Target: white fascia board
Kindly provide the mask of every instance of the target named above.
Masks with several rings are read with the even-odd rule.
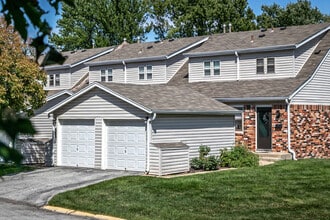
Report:
[[[296,44],[296,48],[298,48],[309,42],[317,37],[318,37],[326,32],[330,29],[330,26],[327,27],[319,32],[306,39],[298,44]]]
[[[190,45],[186,47],[182,48],[182,49],[167,56],[166,55],[166,59],[169,59],[181,53],[183,53],[183,52],[188,50],[203,43],[209,39],[209,37],[207,37]]]
[[[86,63],[86,65],[91,66],[110,65],[113,64],[122,64],[123,62],[128,63],[140,62],[153,61],[165,60],[167,59],[166,56],[154,56],[152,57],[148,57],[134,58],[126,59],[114,60],[110,60],[94,62],[90,62]]]
[[[284,100],[288,97],[240,97],[236,98],[214,98],[218,101],[226,103],[231,102],[249,102],[254,101],[252,102],[269,101],[286,101]]]
[[[85,59],[76,63],[72,64],[70,67],[72,68],[79,65],[94,59],[98,57],[102,56],[113,51],[114,49],[114,47],[111,48],[106,50],[91,57]]]
[[[325,56],[324,56],[322,60],[315,71],[314,72],[311,77],[302,84],[299,88],[294,91],[294,92],[289,98],[290,101],[307,85],[311,82],[316,75],[316,74],[319,70],[320,68],[328,57],[330,53],[330,49],[329,49]]]
[[[66,65],[62,65],[48,66],[41,67],[41,69],[44,69],[45,71],[50,70],[54,70],[65,69],[69,69],[71,66],[67,64]]]
[[[68,90],[63,90],[50,96],[46,98],[46,101],[49,101],[53,99],[63,95],[63,94],[67,94],[71,96],[74,94],[72,91]]]
[[[203,111],[185,110],[154,110],[152,111],[158,114],[181,114],[188,115],[186,114],[197,115],[234,115],[239,113],[242,111],[236,110],[228,110],[210,111]]]
[[[120,99],[142,110],[146,112],[151,114],[152,112],[151,110],[121,95],[106,87],[102,85],[97,82],[94,82],[85,88],[81,90],[75,94],[68,98],[46,111],[47,114],[49,114],[53,112],[63,106],[79,97],[94,88],[98,88]]]

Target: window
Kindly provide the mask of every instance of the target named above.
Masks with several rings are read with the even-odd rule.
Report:
[[[147,66],[147,79],[152,79],[152,66]]]
[[[148,66],[140,66],[139,69],[139,80],[143,80],[146,79],[151,80],[152,78],[152,66],[150,65],[146,65]]]
[[[215,76],[218,75],[220,75],[220,61],[213,61],[213,72]]]
[[[140,66],[139,69],[139,80],[144,80],[144,66]]]
[[[211,62],[207,61],[208,62],[204,62],[204,75],[206,76],[210,76],[211,74]]]
[[[112,69],[108,69],[108,82],[114,81],[113,80]]]
[[[242,132],[243,130],[243,123],[244,113],[243,109],[244,110],[243,106],[236,106],[233,108],[237,108],[235,109],[239,110],[243,112],[235,114],[235,131]]]
[[[267,58],[267,73],[275,73],[275,58]]]
[[[50,74],[49,77],[49,86],[60,86],[60,74]]]
[[[262,57],[261,59],[257,59],[256,63],[257,61],[257,74],[264,74],[264,60]]]
[[[113,78],[112,69],[108,69],[106,70],[102,69],[104,70],[101,70],[101,82],[109,82],[113,81]]]

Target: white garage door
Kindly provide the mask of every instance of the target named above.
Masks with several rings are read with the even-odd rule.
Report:
[[[143,121],[107,121],[107,165],[108,169],[126,170],[135,171],[145,171],[146,161],[146,136],[145,125]]]
[[[61,165],[65,166],[84,167],[94,167],[95,151],[95,137],[94,120],[61,120],[62,130],[62,143],[61,141],[62,150],[61,157],[62,161]]]

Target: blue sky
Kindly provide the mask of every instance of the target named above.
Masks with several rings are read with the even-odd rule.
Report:
[[[261,5],[265,5],[263,4],[269,5],[273,4],[275,2],[283,7],[285,7],[288,3],[292,2],[296,2],[296,0],[275,0],[277,1],[271,0],[248,0],[249,5],[253,10],[256,15],[259,15],[261,12]],[[60,17],[60,15],[55,15],[55,10],[51,8],[45,0],[40,0],[42,8],[50,12],[44,18],[48,21],[55,32],[56,32],[56,22]],[[317,7],[322,13],[326,14],[330,14],[330,0],[311,0],[312,7]],[[153,41],[154,39],[153,34],[151,33],[146,36],[148,37],[147,41]],[[32,28],[29,29],[29,33],[32,37],[35,33]]]

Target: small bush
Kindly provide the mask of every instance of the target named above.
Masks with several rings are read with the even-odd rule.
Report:
[[[206,171],[210,170],[214,170],[218,169],[219,163],[219,157],[213,156],[207,156],[210,151],[210,147],[202,145],[199,148],[199,158],[193,158],[191,161],[191,167],[196,170],[201,170],[201,169]]]
[[[221,150],[220,157],[220,166],[225,167],[232,167],[236,168],[243,167],[255,167],[259,165],[259,156],[249,151],[246,147],[242,146],[236,146],[231,150],[229,151],[225,150]]]

